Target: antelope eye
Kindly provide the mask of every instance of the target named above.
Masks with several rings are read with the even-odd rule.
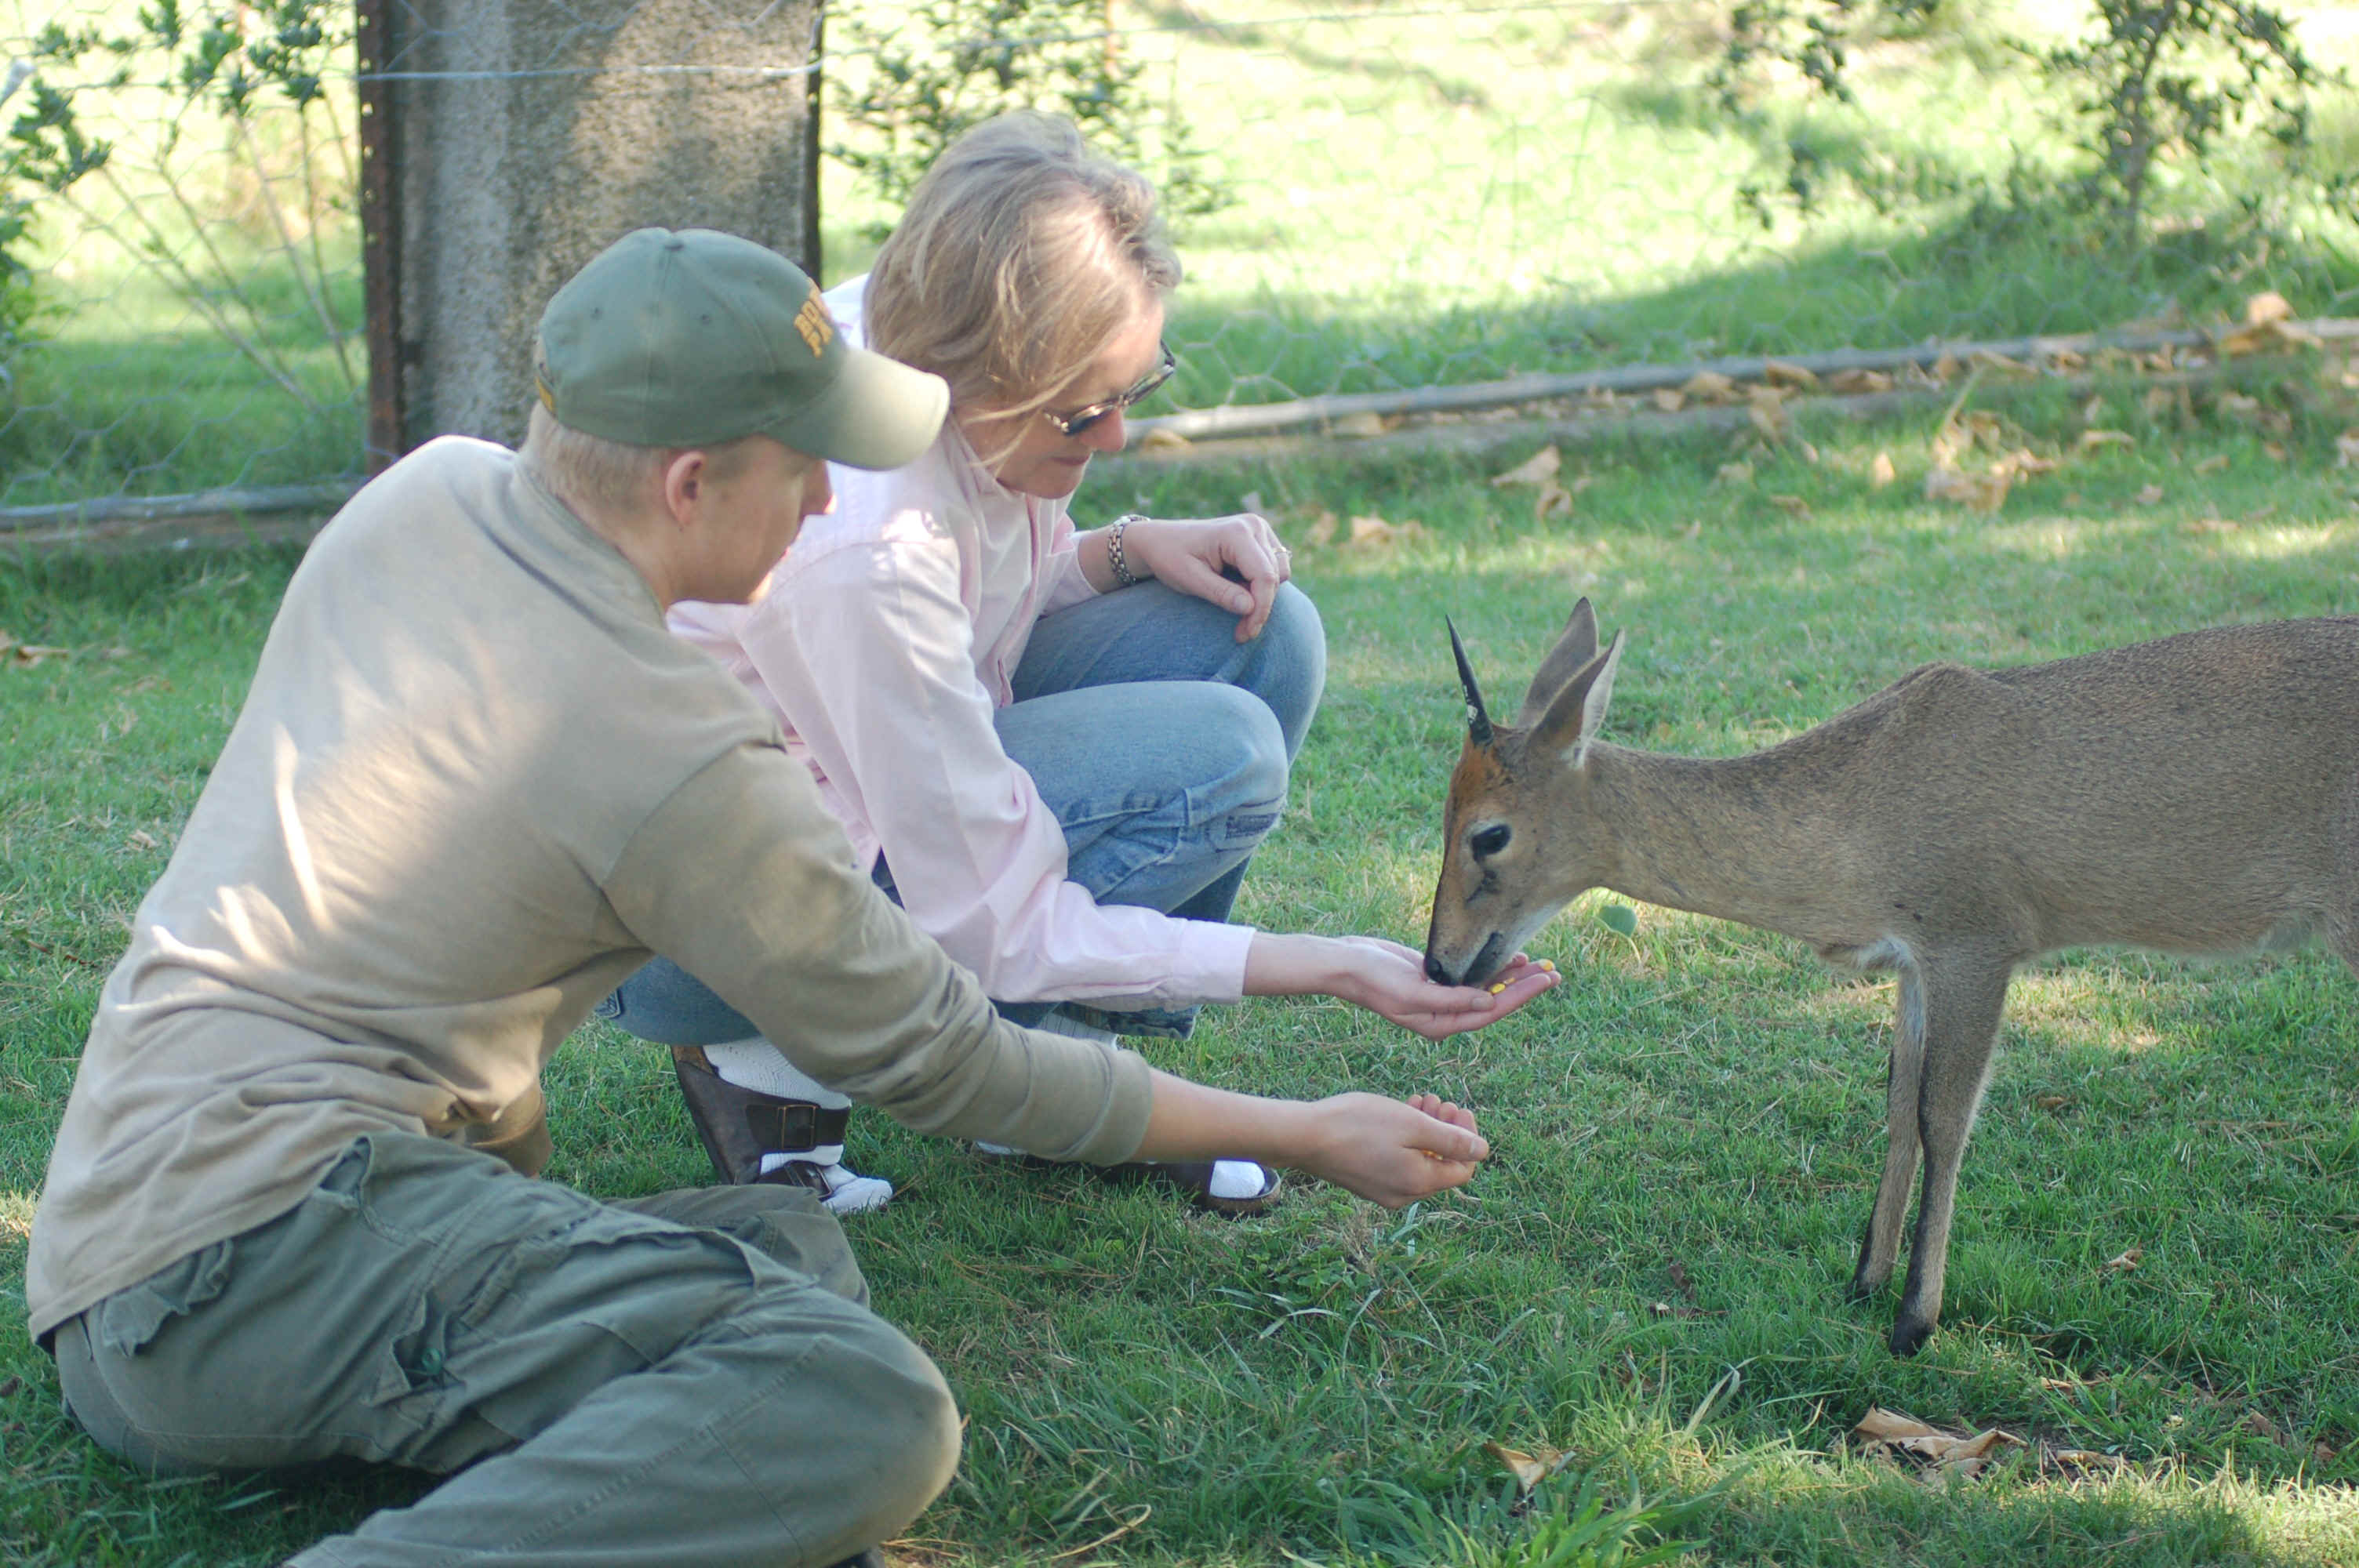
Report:
[[[1495,855],[1506,848],[1511,838],[1511,828],[1504,824],[1495,824],[1484,827],[1473,834],[1469,841],[1472,852],[1479,859]]]

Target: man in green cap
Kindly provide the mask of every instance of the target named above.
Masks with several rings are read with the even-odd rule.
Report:
[[[1098,1162],[1236,1152],[1301,1168],[1393,1206],[1466,1181],[1486,1151],[1467,1114],[1431,1098],[1269,1101],[1192,1086],[1105,1045],[1016,1028],[868,882],[772,720],[718,665],[665,632],[670,601],[746,600],[828,492],[824,460],[887,467],[925,448],[946,406],[940,382],[837,341],[807,277],[761,246],[714,232],[643,231],[620,241],[556,295],[540,324],[531,432],[521,453],[459,438],[431,442],[368,485],[325,529],[290,583],[238,721],[101,998],[34,1226],[27,1285],[32,1331],[56,1353],[65,1400],[102,1446],[157,1475],[357,1457],[453,1477],[299,1554],[297,1564],[824,1564],[861,1560],[932,1499],[955,1465],[959,1417],[938,1370],[874,1313],[837,1223],[808,1186],[750,1184],[604,1203],[548,1182],[540,1068],[596,1001],[655,952],[690,967],[807,1072],[917,1128]]]

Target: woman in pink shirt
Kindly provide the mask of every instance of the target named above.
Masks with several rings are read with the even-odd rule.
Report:
[[[824,297],[841,332],[950,382],[953,416],[924,458],[886,474],[834,469],[835,511],[810,520],[753,606],[679,605],[673,629],[715,654],[770,707],[873,873],[1016,1021],[1070,1032],[1184,1036],[1200,1004],[1255,994],[1333,994],[1434,1038],[1492,1022],[1553,982],[1553,975],[1520,965],[1503,993],[1430,983],[1414,951],[1383,939],[1266,933],[1227,920],[1251,853],[1281,816],[1288,775],[1324,683],[1324,633],[1274,530],[1256,514],[1184,522],[1130,516],[1077,534],[1066,506],[1094,455],[1124,447],[1124,411],[1161,385],[1175,367],[1161,339],[1165,297],[1180,276],[1144,178],[1089,151],[1067,121],[1019,113],[981,125],[945,152],[921,183],[872,271]],[[603,1011],[635,1033],[670,1044],[702,1137],[723,1178],[814,1184],[839,1211],[875,1206],[891,1188],[842,1166],[842,1098],[807,1080],[694,979],[660,959],[624,985]],[[1275,1195],[1276,1175],[1249,1161],[1153,1168],[1214,1208],[1252,1213]]]

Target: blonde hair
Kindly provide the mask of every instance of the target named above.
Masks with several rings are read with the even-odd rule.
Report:
[[[537,401],[529,408],[527,432],[518,456],[533,474],[560,499],[609,512],[635,511],[644,503],[669,463],[687,449],[640,446],[591,435],[563,424]],[[704,449],[707,479],[723,484],[736,478],[751,462],[754,442],[766,438],[752,434]]]
[[[983,123],[946,149],[916,187],[903,218],[877,254],[864,297],[869,347],[947,380],[954,408],[1014,418],[1048,409],[1122,329],[1180,283],[1182,270],[1156,211],[1156,193],[1146,178],[1088,147],[1071,121],[1019,110]]]

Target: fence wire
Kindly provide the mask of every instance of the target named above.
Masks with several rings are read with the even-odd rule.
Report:
[[[1721,355],[1898,345],[1947,335],[2073,331],[2112,325],[2169,302],[2138,254],[2032,265],[2025,237],[1975,205],[2027,157],[2044,106],[2026,88],[1951,52],[1899,40],[1859,63],[1860,105],[1820,128],[1850,179],[1809,222],[1745,200],[1795,129],[1791,119],[1714,115],[1701,88],[1725,7],[1681,3],[1386,4],[1383,0],[1109,0],[1097,44],[1137,66],[1153,103],[1152,172],[1190,193],[1174,225],[1189,276],[1171,314],[1183,372],[1147,413],[1208,409]],[[27,113],[41,87],[71,104],[85,135],[109,144],[105,166],[57,197],[28,190],[30,230],[11,249],[27,264],[34,311],[7,351],[0,396],[0,508],[96,503],[242,487],[348,486],[362,473],[366,378],[350,10],[313,97],[263,90],[235,116],[173,85],[174,60],[150,50],[58,59],[58,38],[134,31],[136,0],[0,1],[0,57],[16,63],[0,118]],[[828,275],[856,271],[890,211],[845,166],[821,173]],[[625,27],[647,7],[630,0],[511,0],[591,29]],[[629,68],[712,80],[761,68],[713,66],[688,27],[672,59]],[[836,47],[817,69],[855,90],[878,69],[875,50]],[[579,72],[578,64],[444,59],[444,76]],[[858,18],[873,31],[908,10],[853,4],[830,12],[831,45]],[[712,5],[710,27],[741,26],[760,6]],[[822,145],[844,146],[860,129],[822,119]],[[231,27],[262,26],[259,6],[223,12]],[[393,59],[386,75],[415,80],[413,62]]]

